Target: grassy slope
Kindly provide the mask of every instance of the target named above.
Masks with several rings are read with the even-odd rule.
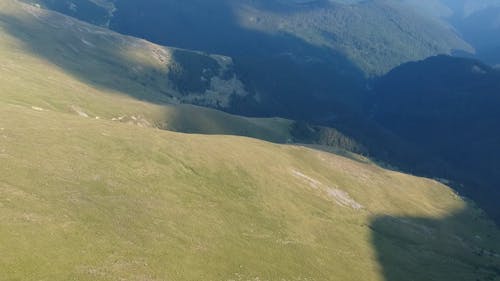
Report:
[[[17,40],[17,45],[36,54],[88,84],[105,89],[119,91],[135,98],[157,103],[168,102],[186,102],[223,107],[227,106],[232,95],[247,95],[244,86],[233,71],[232,60],[227,57],[160,46],[140,39],[121,35],[103,28],[91,25],[57,13],[41,9],[25,4],[21,6],[8,0],[1,2],[0,19],[4,33],[9,34]]]
[[[430,264],[441,265],[444,258],[448,269],[430,266],[425,269],[442,280],[471,280],[476,265],[481,267],[498,262],[498,257],[477,256],[475,249],[482,248],[498,252],[499,234],[493,226],[481,218],[448,188],[434,181],[408,176],[331,154],[298,147],[277,145],[243,137],[187,135],[103,120],[94,120],[73,115],[4,104],[0,104],[0,156],[2,164],[0,171],[0,241],[2,280],[249,280],[257,277],[263,280],[383,280],[382,273],[390,264],[379,264],[378,256],[387,247],[393,256],[404,256],[408,250],[406,240],[417,241],[411,248],[422,247],[425,251],[415,253],[412,259],[429,258]],[[365,208],[359,210],[339,204],[344,196],[336,197],[327,194],[330,187],[342,190]],[[373,245],[380,238],[376,233],[381,233],[387,246]],[[391,217],[390,223],[371,224],[381,218]],[[408,259],[401,268],[413,269],[412,260]],[[414,216],[431,222],[411,223]]]
[[[85,113],[89,118],[120,119],[125,122],[130,121],[147,126],[152,126],[179,131],[196,133],[245,135],[284,143],[290,137],[288,132],[291,122],[283,119],[256,119],[239,117],[212,110],[189,105],[176,105],[165,103],[169,101],[164,95],[159,93],[159,86],[148,84],[144,86],[139,82],[131,78],[126,62],[134,61],[129,67],[151,68],[153,63],[137,57],[149,57],[149,52],[143,45],[149,46],[149,43],[134,45],[135,39],[114,34],[109,35],[119,41],[131,42],[124,44],[129,46],[128,54],[111,54],[109,50],[117,50],[107,45],[104,39],[97,37],[92,37],[98,48],[89,50],[80,40],[74,40],[73,30],[79,27],[95,28],[89,25],[73,21],[75,28],[56,30],[52,29],[50,22],[37,22],[34,16],[19,7],[30,7],[8,0],[0,1],[0,67],[1,101],[15,104],[32,106],[62,112]],[[77,47],[87,50],[78,54],[73,54],[72,49]],[[54,32],[58,33],[58,41],[52,36]],[[53,18],[51,12],[46,18]],[[165,87],[173,87],[166,82]],[[60,23],[60,19],[56,17],[56,22]],[[133,116],[140,121],[133,121]]]
[[[248,135],[270,139],[287,137],[288,121],[246,119],[192,106],[163,106],[136,100],[128,95],[90,84],[37,56],[21,42],[4,30],[6,22],[0,21],[0,242],[0,280],[383,280],[392,276],[408,278],[415,258],[428,261],[427,270],[412,276],[416,280],[467,280],[492,273],[486,266],[498,263],[498,257],[477,254],[479,248],[499,253],[498,231],[475,209],[459,198],[447,187],[433,181],[384,170],[373,165],[354,161],[332,154],[299,147],[278,145],[247,138],[226,136],[189,135],[159,130],[153,127],[184,128],[202,133],[234,133],[245,129]],[[19,13],[16,2],[1,0],[1,13]],[[391,257],[403,257],[411,252],[415,257],[396,262],[384,257],[388,249]],[[391,273],[394,266],[403,272]],[[122,122],[111,120],[123,116]],[[362,209],[351,208],[361,204]]]

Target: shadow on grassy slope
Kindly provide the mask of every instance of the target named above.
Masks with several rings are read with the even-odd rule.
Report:
[[[25,49],[29,52],[53,64],[86,83],[93,86],[123,93],[138,99],[158,103],[166,102],[171,95],[167,90],[167,80],[159,81],[162,76],[159,69],[134,60],[126,52],[136,52],[137,47],[132,44],[139,44],[140,40],[127,42],[125,37],[116,36],[108,31],[85,24],[79,23],[52,12],[48,13],[42,10],[38,11],[34,8],[27,6],[33,11],[40,14],[35,16],[27,12],[16,15],[0,12],[0,22],[2,26],[9,34],[22,42]]]
[[[214,58],[202,53],[173,49],[166,49],[142,40],[120,35],[111,31],[87,24],[53,12],[40,9],[13,1],[2,3],[0,14],[0,26],[11,36],[16,39],[27,52],[45,60],[86,84],[96,88],[127,95],[136,99],[163,105],[172,101],[172,97],[178,97],[190,92],[197,92],[201,97],[208,86],[201,78],[199,74],[215,75],[220,69]],[[281,34],[273,35],[241,28],[236,31],[244,33],[248,50],[241,50],[241,54],[250,53],[252,56],[242,56],[234,69],[230,69],[224,74],[231,75],[237,72],[250,95],[233,99],[230,112],[250,116],[279,116],[297,119],[312,118],[317,115],[334,112],[342,116],[347,116],[360,98],[362,84],[362,74],[343,57],[324,48],[312,46],[301,39]],[[170,59],[181,69],[178,73],[170,73]],[[270,54],[266,56],[258,44],[265,42]],[[236,128],[240,134],[261,138],[245,132],[245,128]],[[277,140],[275,136],[263,138],[267,140]],[[202,129],[187,132],[204,133]],[[305,58],[313,59],[311,53],[317,60],[306,61]],[[259,60],[254,60],[255,56],[264,56]],[[284,142],[288,139],[279,137],[280,142]],[[282,46],[290,46],[285,50],[281,50]],[[224,130],[216,133],[228,133]],[[186,127],[182,124],[176,127]]]
[[[372,231],[372,242],[382,271],[386,281],[399,281],[403,280],[422,281],[466,280],[481,281],[500,281],[500,239],[496,225],[487,219],[485,213],[476,207],[467,207],[463,210],[445,218],[435,218],[396,216],[379,216],[372,220],[370,227]]]
[[[193,91],[202,97],[208,86],[200,74],[200,63],[212,73],[217,73],[219,66],[213,58],[201,53],[172,50],[163,57],[163,48],[145,41],[118,35],[106,29],[102,29],[58,14],[13,2],[11,11],[0,11],[0,21],[4,29],[11,35],[20,40],[28,51],[60,67],[86,83],[126,94],[138,99],[161,104],[167,102],[174,96],[180,97],[188,91]],[[309,112],[331,112],[338,108],[344,108],[346,103],[354,106],[363,92],[363,73],[340,55],[325,48],[313,46],[301,39],[287,35],[267,33],[240,28],[236,32],[245,38],[245,42],[238,42],[238,46],[246,45],[247,50],[240,50],[245,62],[235,67],[234,72],[240,76],[251,95],[234,100],[231,112],[262,116],[279,115],[283,117],[301,119]],[[169,74],[168,63],[171,58],[183,67],[181,78]],[[260,55],[264,55],[257,65],[247,63]],[[266,43],[266,48],[259,47],[262,42]],[[272,77],[268,79],[261,79],[262,75]],[[255,97],[259,90],[259,102]],[[297,108],[297,102],[302,102],[301,106]],[[232,44],[224,41],[219,44]],[[253,54],[246,58],[245,53]],[[288,46],[284,51],[281,46]]]

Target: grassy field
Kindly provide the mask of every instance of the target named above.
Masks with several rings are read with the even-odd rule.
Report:
[[[153,101],[154,90],[140,92],[136,95],[97,83],[92,83],[25,45],[31,34],[12,19],[29,20],[29,15],[16,1],[0,0],[0,161],[0,280],[319,280],[441,280],[500,280],[500,232],[473,204],[457,196],[450,188],[435,181],[383,169],[364,160],[357,161],[331,153],[298,146],[276,144],[254,138],[285,142],[289,137],[290,121],[279,119],[248,119],[193,106],[166,104]],[[23,30],[26,38],[21,40],[11,32],[14,27]],[[107,72],[97,69],[96,76],[110,77]],[[163,130],[169,129],[199,134],[185,134]],[[65,50],[66,42],[54,44]],[[136,83],[123,78],[120,83]],[[228,134],[252,136],[247,138]]]

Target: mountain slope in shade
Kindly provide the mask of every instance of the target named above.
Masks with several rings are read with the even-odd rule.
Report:
[[[438,56],[419,62],[405,64],[395,69],[378,81],[375,88],[374,107],[371,113],[376,121],[404,139],[419,145],[427,151],[444,159],[452,168],[440,176],[450,178],[465,184],[461,191],[482,204],[498,222],[500,217],[497,201],[500,196],[498,165],[500,154],[500,134],[497,128],[500,117],[498,110],[500,106],[500,71],[475,60]],[[427,173],[441,170],[429,162],[425,169]]]
[[[232,113],[250,116],[278,116],[286,118],[314,121],[334,115],[347,115],[353,112],[360,113],[362,101],[366,92],[366,78],[383,74],[401,63],[456,50],[472,52],[471,47],[459,37],[457,33],[446,25],[418,14],[395,0],[353,1],[258,1],[240,0],[236,1],[220,0],[203,1],[197,0],[178,1],[174,0],[158,1],[113,1],[113,8],[86,0],[50,0],[32,1],[26,2],[37,2],[47,7],[93,23],[106,22],[105,26],[122,33],[132,35],[165,45],[226,55],[233,58],[235,72],[242,81],[250,95],[238,95],[226,110]],[[100,21],[91,17],[99,13],[87,13],[86,9],[77,9],[91,4],[106,16]]]
[[[3,3],[0,18],[3,29],[17,38],[25,48],[29,48],[49,61],[76,75],[90,84],[124,92],[141,99],[149,99],[155,102],[186,102],[217,107],[228,107],[233,96],[244,96],[248,94],[244,85],[235,74],[232,60],[227,57],[164,47],[140,39],[124,36],[108,30],[80,22],[75,19],[29,5],[14,8],[8,1]],[[107,76],[101,76],[101,72],[106,72]]]
[[[261,52],[291,52],[301,56],[300,51],[289,42],[282,46],[277,45],[272,42],[274,36],[279,37],[280,33],[299,38],[311,45],[329,48],[348,58],[357,67],[370,74],[379,74],[387,71],[403,62],[422,58],[439,53],[448,53],[454,49],[470,50],[468,46],[451,30],[415,13],[397,1],[378,0],[372,1],[248,1],[244,0],[234,1],[215,0],[211,1],[125,1],[112,1],[115,9],[111,20],[110,27],[121,32],[147,38],[154,42],[238,56],[244,53],[257,54]],[[46,0],[41,2],[51,8],[83,19],[90,14],[95,16],[99,13],[89,13],[83,8],[79,11],[78,6],[98,5],[89,0],[69,1]],[[261,40],[256,44],[251,40],[258,39],[259,32]],[[380,50],[380,43],[384,43],[384,50]],[[227,42],[227,38],[232,38],[231,43]],[[272,36],[266,37],[266,33]]]

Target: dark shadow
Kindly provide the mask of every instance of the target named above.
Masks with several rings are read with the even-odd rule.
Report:
[[[495,224],[487,219],[486,215],[476,207],[469,206],[464,209],[448,217],[437,219],[418,217],[378,216],[371,221],[372,239],[378,261],[386,281],[460,281],[493,281],[500,280],[500,234]]]
[[[500,72],[476,60],[443,56],[437,56],[418,62],[404,64],[378,80],[375,84],[372,105],[372,115],[375,121],[396,134],[402,139],[419,147],[425,151],[424,156],[429,155],[442,159],[441,163],[430,161],[424,157],[406,158],[408,162],[422,163],[417,167],[408,171],[412,173],[429,177],[447,179],[459,183],[453,187],[462,194],[476,201],[496,222],[500,224],[500,209],[498,203],[500,196],[499,182],[500,134],[497,128],[500,117],[498,110],[500,103]]]
[[[63,16],[56,13],[42,13],[36,17],[27,13],[21,18],[0,12],[0,24],[9,34],[22,42],[27,51],[55,65],[79,80],[94,87],[118,92],[129,95],[135,98],[156,103],[164,103],[170,95],[168,91],[166,77],[163,81],[163,75],[158,69],[144,65],[138,66],[138,62],[131,59],[127,54],[127,44],[124,44],[119,36],[109,35],[107,30],[81,23],[76,24],[72,20],[68,20]],[[131,44],[141,42],[131,40]]]
[[[254,55],[278,54],[293,50],[297,53],[307,51],[311,47],[309,43],[297,41],[285,42],[276,34],[272,34],[243,27],[241,23],[241,18],[235,13],[238,8],[244,7],[245,1],[207,0],[164,1],[146,0],[144,1],[116,1],[116,11],[110,26],[114,30],[126,34],[143,37],[153,42],[175,47],[196,50],[201,50],[211,53],[223,54],[234,57]],[[319,9],[331,4],[324,0],[312,1],[308,4],[292,4],[281,1],[265,0],[250,1],[248,6],[262,11],[283,14],[292,14],[314,9]]]
[[[361,104],[360,100],[365,90],[365,81],[363,72],[342,55],[327,47],[317,46],[289,34],[281,33],[272,33],[245,28],[240,23],[240,18],[235,13],[235,6],[242,1],[216,0],[212,1],[198,0],[181,1],[117,1],[117,11],[111,23],[111,28],[123,33],[138,36],[166,45],[227,55],[234,59],[236,73],[244,82],[251,95],[234,99],[230,108],[224,109],[232,113],[248,116],[277,116],[294,119],[313,119],[318,116],[333,112],[352,110]],[[331,4],[326,1],[311,1],[307,4],[283,4],[283,1],[252,1],[250,6],[270,12],[285,14],[296,13],[305,9],[318,9]]]

